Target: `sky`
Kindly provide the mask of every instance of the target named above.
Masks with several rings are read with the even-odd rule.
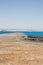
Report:
[[[39,31],[43,31],[43,0],[0,0],[0,29],[5,29],[3,28],[8,29],[25,29],[29,30],[30,28],[30,30]]]

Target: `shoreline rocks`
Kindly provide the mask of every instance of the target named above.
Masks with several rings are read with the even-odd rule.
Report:
[[[39,41],[43,42],[43,37],[39,37],[33,36],[28,36],[23,39],[28,40],[35,41]]]

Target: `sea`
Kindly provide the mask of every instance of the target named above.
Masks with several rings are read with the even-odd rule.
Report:
[[[28,36],[32,36],[39,37],[43,37],[43,32],[31,32],[25,31],[27,32],[22,32]]]
[[[35,32],[23,31],[0,31],[0,34],[7,34],[14,33],[18,33],[19,32],[24,34],[28,36],[34,36],[39,37],[43,37],[43,32]]]

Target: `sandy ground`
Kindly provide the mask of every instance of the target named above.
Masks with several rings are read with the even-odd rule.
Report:
[[[25,41],[18,38],[18,36],[10,35],[0,35],[0,65],[43,65],[43,43],[39,42]]]

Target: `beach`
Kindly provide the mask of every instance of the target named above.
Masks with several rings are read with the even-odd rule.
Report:
[[[4,34],[0,35],[0,65],[43,65],[43,42],[29,41],[22,39],[22,38],[23,34],[25,36],[24,34],[17,33],[19,34]]]

